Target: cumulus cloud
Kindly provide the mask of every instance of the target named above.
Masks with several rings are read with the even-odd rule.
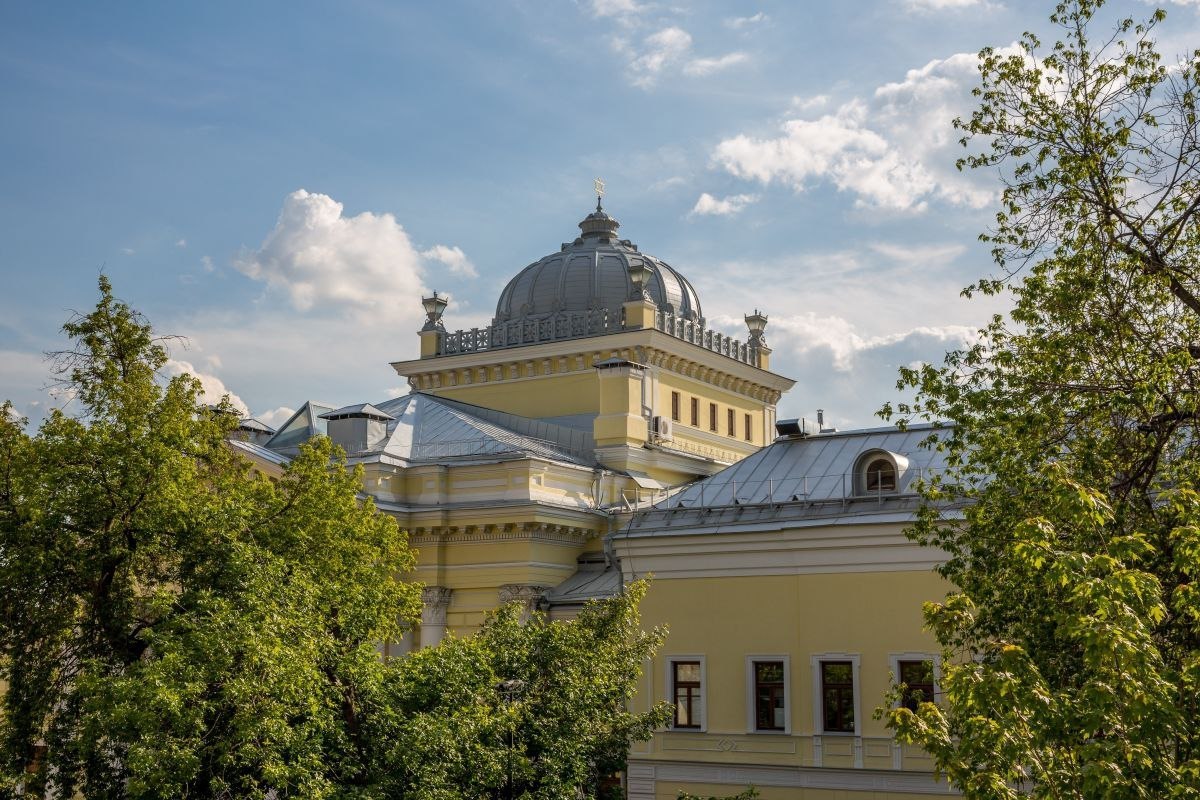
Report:
[[[628,60],[627,75],[633,84],[645,89],[653,87],[665,74],[680,74],[690,77],[704,77],[744,62],[749,58],[745,53],[735,52],[713,57],[697,57],[693,55],[693,38],[689,32],[680,27],[672,25],[660,29],[646,36],[637,44],[625,36],[614,37],[611,41],[613,49]]]
[[[442,263],[449,268],[451,274],[468,277],[477,277],[478,273],[476,268],[459,247],[455,246],[437,245],[421,252],[422,257]]]
[[[347,309],[365,315],[421,295],[426,258],[441,261],[459,275],[474,276],[474,268],[459,248],[439,244],[423,252],[418,250],[401,224],[390,213],[363,212],[354,216],[343,215],[343,205],[327,195],[300,190],[287,195],[275,226],[258,249],[241,253],[234,261],[234,267],[249,277],[286,294],[295,310],[308,311],[315,307]]]
[[[935,11],[958,10],[975,7],[989,7],[987,0],[906,0],[905,6],[911,10],[922,11]]]
[[[281,406],[276,408],[258,413],[252,416],[270,427],[278,429],[283,424],[295,413],[295,409],[285,406]]]
[[[748,59],[747,54],[740,52],[733,52],[722,56],[713,58],[698,58],[688,61],[684,66],[682,71],[686,75],[694,77],[706,76],[744,62]]]
[[[755,25],[766,21],[770,18],[763,12],[759,12],[750,16],[730,18],[725,20],[724,23],[727,27],[737,30],[745,27]]]
[[[224,396],[228,396],[231,404],[243,416],[247,416],[249,412],[246,404],[240,397],[229,390],[220,378],[203,372],[195,367],[191,362],[175,359],[169,359],[163,370],[170,376],[189,374],[196,378],[201,384],[201,401],[207,404],[219,404]]]
[[[867,334],[863,324],[841,315],[807,312],[798,314],[769,315],[768,340],[773,349],[771,370],[796,380],[796,387],[783,397],[779,411],[779,417],[814,417],[817,407],[825,410],[827,424],[842,428],[868,427],[883,424],[875,415],[883,404],[911,399],[910,395],[900,393],[895,386],[900,367],[921,363],[941,363],[947,351],[963,348],[974,342],[977,328],[960,325],[931,326],[917,325],[878,335]],[[741,319],[719,316],[712,322],[735,333],[740,326],[739,338],[745,337]]]
[[[970,91],[977,79],[977,55],[962,52],[908,71],[903,80],[879,86],[868,99],[854,98],[815,118],[802,112],[819,108],[825,102],[794,101],[793,110],[797,115],[783,122],[778,136],[762,138],[744,133],[722,141],[713,149],[712,162],[732,175],[766,185],[776,181],[798,192],[823,181],[855,196],[857,206],[907,212],[923,212],[931,200],[978,209],[992,201],[994,190],[974,176],[960,173],[953,166],[958,150],[952,120],[969,112],[973,105]]]
[[[619,17],[639,14],[646,9],[632,0],[592,0],[591,5],[592,14],[596,17]]]
[[[729,216],[737,214],[748,205],[758,200],[757,195],[745,194],[734,195],[719,199],[706,192],[701,194],[689,215],[712,215]]]

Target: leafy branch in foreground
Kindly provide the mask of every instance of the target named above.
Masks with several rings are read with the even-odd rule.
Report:
[[[944,648],[940,703],[885,711],[899,738],[925,746],[939,769],[970,798],[1152,798],[1200,796],[1200,632],[1199,549],[1200,424],[1197,365],[1200,339],[1200,174],[1196,103],[1200,53],[1171,68],[1163,66],[1152,37],[1162,11],[1142,23],[1124,18],[1099,42],[1090,38],[1100,1],[1060,2],[1051,18],[1062,38],[1049,48],[1027,33],[1015,53],[983,50],[978,111],[959,124],[968,146],[983,145],[961,165],[1001,170],[1003,191],[995,227],[982,238],[991,243],[1000,274],[966,290],[1013,294],[1012,313],[992,320],[974,347],[948,354],[945,365],[902,370],[900,386],[916,389],[917,400],[884,414],[951,422],[933,436],[951,469],[925,488],[927,503],[910,535],[947,554],[941,571],[959,591],[926,609],[926,620]]]

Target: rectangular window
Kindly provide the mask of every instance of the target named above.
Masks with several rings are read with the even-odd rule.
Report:
[[[920,702],[934,702],[934,673],[932,660],[898,660],[897,665],[897,679],[904,687],[901,705],[915,712]]]
[[[732,407],[727,410],[727,435],[732,437],[736,436],[735,423],[735,411]]]
[[[671,391],[671,419],[677,422],[681,420],[680,397],[680,392]]]
[[[785,731],[786,725],[785,663],[781,661],[754,661],[752,663],[754,682],[755,730],[764,731]]]
[[[691,426],[699,428],[699,399],[693,396],[690,400],[690,410]]]
[[[752,418],[750,414],[744,414],[744,437],[747,442],[752,442]]]
[[[716,403],[709,403],[709,430],[715,432],[718,430],[718,408]]]
[[[699,661],[681,661],[671,661],[672,691],[672,700],[674,708],[673,728],[698,729],[702,728],[703,703],[702,690],[701,665]]]
[[[823,728],[824,732],[847,733],[855,733],[855,713],[853,667],[852,661],[820,661],[821,696]]]

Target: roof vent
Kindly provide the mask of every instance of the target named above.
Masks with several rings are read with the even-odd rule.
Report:
[[[383,442],[387,434],[387,423],[395,418],[368,403],[339,408],[319,416],[328,421],[328,436],[349,455],[369,450]]]
[[[802,420],[798,419],[786,419],[782,420],[778,420],[775,425],[778,436],[802,436],[806,435],[802,424]]]

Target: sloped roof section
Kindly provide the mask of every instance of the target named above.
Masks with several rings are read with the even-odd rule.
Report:
[[[366,416],[387,423],[386,436],[368,450],[354,453],[356,459],[384,456],[407,462],[438,462],[448,460],[525,455],[590,467],[595,464],[590,433],[583,430],[510,414],[420,393],[414,393],[375,404],[366,403],[340,408],[308,401],[264,445],[271,451],[289,455],[310,437],[328,432],[328,420],[345,416]]]
[[[587,553],[577,559],[577,571],[546,594],[546,602],[549,607],[580,606],[589,601],[612,597],[620,592],[622,584],[621,570],[617,565],[609,563],[602,553]]]
[[[547,425],[537,425],[537,421],[456,402],[421,393],[412,394],[377,404],[378,409],[395,418],[388,425],[388,436],[377,449],[380,453],[411,462],[433,462],[446,460],[520,454],[593,467],[593,460],[589,451],[582,447],[578,431]]]
[[[349,406],[346,406],[321,414],[320,418],[330,420],[354,417],[360,417],[386,421],[394,418],[390,415],[383,412],[371,403],[362,403]]]
[[[899,467],[895,487],[886,493],[892,496],[912,495],[917,480],[945,469],[942,453],[919,446],[933,431],[933,425],[911,425],[905,432],[892,427],[782,438],[743,460],[661,502],[656,508],[733,506],[793,502],[821,502],[833,500],[849,500],[867,496],[855,479],[860,459],[872,452],[885,452],[895,457]]]
[[[321,418],[322,415],[334,410],[334,406],[307,400],[292,416],[264,445],[268,448],[275,451],[294,449],[315,435],[327,433],[327,421]]]

